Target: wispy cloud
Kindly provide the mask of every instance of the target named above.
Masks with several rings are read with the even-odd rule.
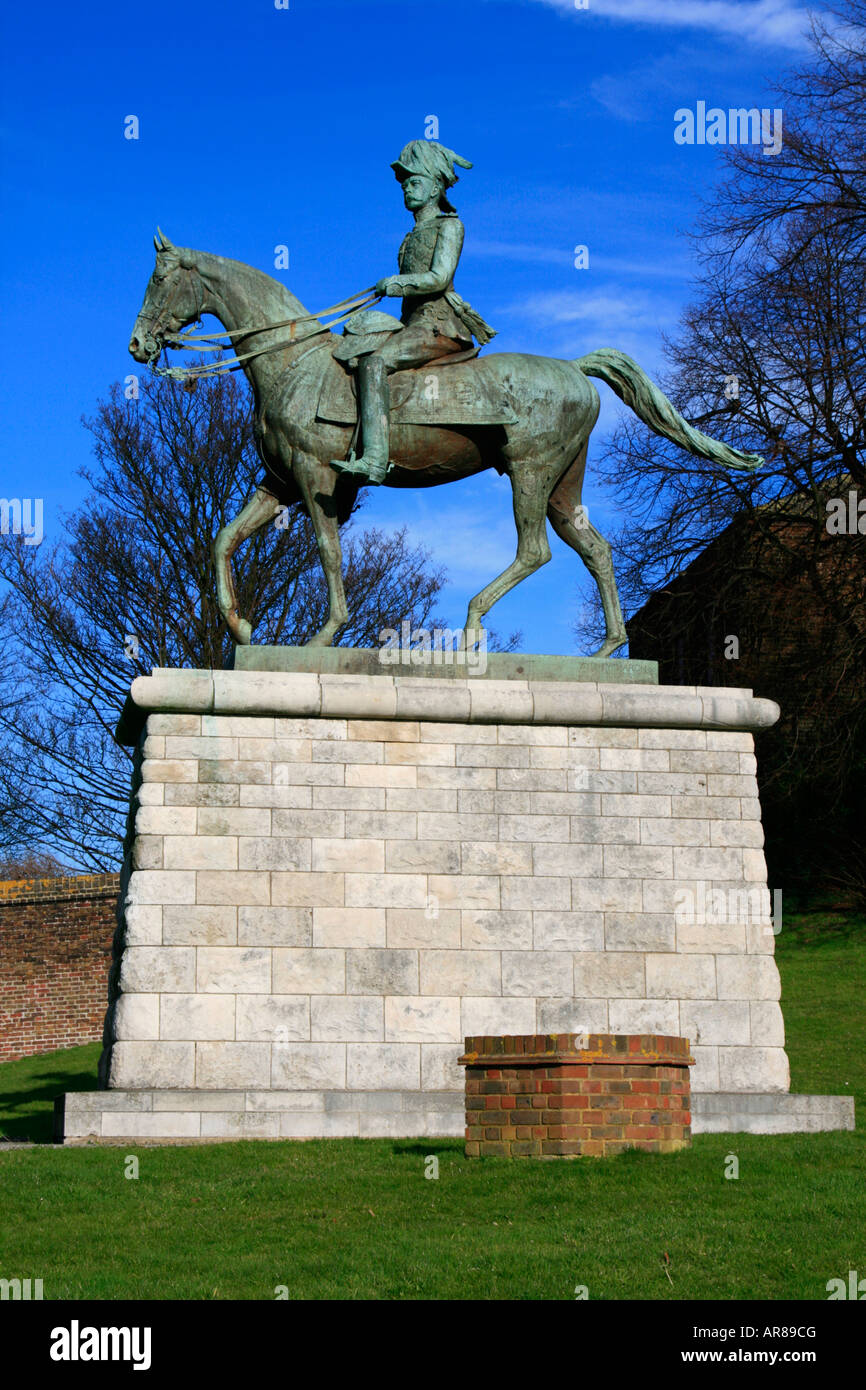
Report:
[[[794,0],[590,0],[589,9],[577,10],[573,0],[533,0],[547,5],[584,23],[592,16],[623,22],[669,28],[694,29],[764,46],[771,45],[788,49],[803,48],[809,25],[809,11]]]
[[[572,268],[574,261],[574,249],[567,247],[556,247],[503,241],[473,240],[468,242],[463,254],[464,261],[474,256],[483,259],[515,261],[526,263],[548,263]],[[693,278],[694,270],[684,259],[653,262],[597,255],[590,252],[590,265],[592,270],[608,274],[631,275],[649,278],[661,278],[685,281]]]

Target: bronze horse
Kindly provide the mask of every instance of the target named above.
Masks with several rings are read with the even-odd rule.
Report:
[[[208,253],[176,247],[159,233],[156,262],[128,347],[136,362],[149,363],[187,326],[209,313],[221,322],[238,357],[250,354],[242,365],[254,395],[256,437],[266,476],[237,517],[220,531],[213,545],[220,608],[236,644],[250,644],[252,624],[238,612],[230,559],[241,542],[275,518],[284,505],[303,505],[312,520],[329,592],[329,616],[309,645],[330,645],[347,619],[339,528],[351,512],[360,481],[337,471],[329,460],[348,455],[354,426],[317,419],[319,399],[333,348],[343,340],[327,331],[280,282],[245,264]],[[467,646],[477,642],[483,617],[500,598],[551,558],[544,520],[581,557],[599,588],[607,633],[595,656],[609,657],[627,641],[608,542],[588,521],[580,503],[589,440],[601,403],[589,376],[601,378],[656,433],[723,467],[754,472],[764,460],[730,448],[691,427],[632,359],[613,349],[601,349],[574,361],[511,353],[492,354],[482,359],[485,378],[501,385],[503,398],[515,403],[512,423],[483,425],[392,424],[391,455],[395,466],[384,485],[400,488],[438,485],[494,468],[511,479],[518,551],[512,563],[470,600],[465,626]],[[448,421],[449,391],[470,388],[480,362],[440,366],[443,423]]]

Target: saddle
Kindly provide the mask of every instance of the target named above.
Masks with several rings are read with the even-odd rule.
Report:
[[[513,424],[517,422],[514,403],[487,361],[476,357],[480,349],[472,347],[420,367],[396,372],[389,376],[392,425],[474,425]],[[375,350],[402,326],[389,315],[371,310],[354,316],[346,323],[346,334],[333,348],[323,374],[315,418],[329,423],[356,424],[358,419],[356,374],[346,368],[360,356]]]

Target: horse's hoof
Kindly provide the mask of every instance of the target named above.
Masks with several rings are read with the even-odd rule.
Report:
[[[608,639],[594,652],[590,654],[590,659],[598,659],[611,658],[615,652],[621,649],[628,641],[628,636],[624,635],[620,637]]]
[[[252,628],[250,622],[234,613],[228,616],[226,620],[232,638],[236,645],[251,645]]]

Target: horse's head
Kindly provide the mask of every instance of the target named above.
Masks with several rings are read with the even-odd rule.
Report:
[[[146,363],[157,357],[166,341],[201,316],[205,295],[205,289],[192,252],[174,246],[159,230],[154,242],[157,254],[155,268],[149,282],[129,343],[129,351],[137,362]]]

